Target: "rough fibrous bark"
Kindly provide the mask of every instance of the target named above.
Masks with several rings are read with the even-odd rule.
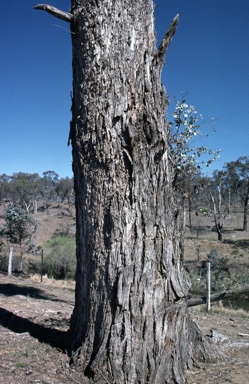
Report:
[[[196,338],[189,337],[193,326],[187,311],[187,301],[189,282],[181,263],[181,251],[179,245],[179,214],[174,201],[170,166],[168,162],[168,128],[165,115],[168,102],[165,90],[161,83],[161,73],[167,49],[176,29],[178,17],[174,19],[158,50],[154,31],[153,4],[152,0],[72,0],[71,25],[73,52],[73,93],[70,138],[72,143],[76,206],[77,271],[76,276],[76,302],[71,320],[69,349],[74,362],[80,363],[85,373],[99,382],[126,383],[184,383],[184,369],[191,365]]]
[[[177,382],[183,382],[183,372],[188,360],[188,323],[185,319],[188,283],[180,261],[175,229],[175,215],[167,153],[168,132],[165,118],[167,99],[160,77],[167,47],[175,31],[178,18],[174,20],[158,51],[155,39],[152,1],[72,1],[74,20],[72,24],[73,54],[73,96],[71,134],[73,149],[73,166],[75,181],[77,220],[77,253],[76,304],[71,323],[71,352],[76,354],[88,375],[97,375],[99,370],[104,371],[110,380],[118,383],[166,383],[177,375]]]

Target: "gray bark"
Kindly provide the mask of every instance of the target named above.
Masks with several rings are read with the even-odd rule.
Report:
[[[175,31],[178,18],[175,19],[160,48],[156,49],[152,1],[132,1],[72,2],[74,18],[72,25],[73,57],[73,96],[71,134],[75,182],[77,221],[77,255],[76,304],[71,321],[71,353],[80,360],[88,376],[97,376],[100,369],[112,383],[167,383],[176,375],[178,382],[183,382],[183,371],[187,364],[188,347],[185,317],[187,301],[188,282],[181,264],[174,220],[174,204],[167,153],[168,131],[165,116],[167,98],[160,77],[167,47]]]
[[[178,16],[174,20],[157,51],[153,15],[154,8],[152,0],[72,0],[71,30],[73,54],[73,93],[70,138],[72,145],[75,189],[77,260],[75,306],[71,320],[69,336],[69,350],[73,361],[81,365],[85,373],[99,383],[185,383],[184,370],[192,364],[195,346],[201,338],[201,334],[189,319],[187,304],[189,281],[182,265],[179,242],[181,225],[172,190],[172,174],[168,158],[168,127],[165,116],[168,101],[165,90],[161,83],[161,73],[167,49],[176,29]],[[204,354],[202,346],[198,346]]]

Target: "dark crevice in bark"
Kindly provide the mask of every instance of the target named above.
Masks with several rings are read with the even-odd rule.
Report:
[[[147,332],[146,325],[146,318],[144,321],[142,332],[142,336],[143,340],[145,340],[146,330]]]
[[[146,382],[149,382],[150,378],[151,367],[150,360],[148,353],[146,355],[147,367],[146,378]]]
[[[143,273],[146,262],[146,255],[145,244],[143,240],[142,242],[141,258],[140,273],[140,279],[143,279]],[[144,225],[143,220],[142,218],[142,222],[143,224],[141,225]]]
[[[132,205],[133,199],[133,192],[132,188],[133,180],[133,157],[131,140],[130,136],[129,131],[128,129],[122,129],[122,143],[123,157],[125,169],[127,170],[128,176],[128,186],[129,196],[130,205]],[[121,117],[121,128],[123,128],[123,120]]]
[[[165,155],[166,148],[165,143],[162,139],[161,141],[158,141],[155,145],[155,151],[154,160],[156,164],[159,164],[162,160],[164,153]]]
[[[93,352],[90,360],[88,366],[90,367],[95,358],[99,351],[99,347],[102,345],[102,341],[103,341],[100,333],[99,332],[95,332],[94,338],[93,341]],[[103,303],[101,303],[98,308],[98,310],[96,314],[96,329],[98,330],[102,328],[104,320],[104,307]]]
[[[112,218],[111,211],[110,213],[111,207],[109,206],[106,210],[104,214],[104,226],[103,224],[104,240],[105,248],[107,249],[111,249],[112,243],[112,233],[114,225]]]
[[[132,159],[131,154],[127,148],[123,147],[123,158],[125,169],[127,170],[128,176],[128,185],[129,197],[130,205],[132,205],[133,199],[132,187],[133,177],[133,163]]]
[[[142,123],[146,139],[148,145],[151,145],[153,138],[153,130],[150,121],[149,122],[148,117],[144,112]]]
[[[114,118],[113,116],[112,123],[112,128],[114,128],[116,124],[120,121],[121,117],[122,116],[115,116]]]

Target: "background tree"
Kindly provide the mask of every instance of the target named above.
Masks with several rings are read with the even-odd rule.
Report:
[[[73,183],[73,179],[67,177],[65,178],[61,178],[56,185],[55,190],[57,196],[57,200],[59,205],[65,201],[67,201],[70,209],[70,207],[74,200],[74,194]]]
[[[48,171],[43,173],[41,178],[37,173],[31,174],[22,172],[14,173],[10,176],[4,174],[0,175],[0,202],[4,202],[20,206],[28,212],[32,209],[32,212],[36,212],[38,202],[44,199],[45,208],[49,202],[56,202],[60,204],[67,201],[69,206],[74,202],[73,179],[68,177],[63,178],[59,178],[59,175],[53,171]]]
[[[184,97],[181,102],[177,101],[175,107],[173,114],[173,121],[169,122],[170,130],[170,136],[169,140],[170,148],[170,157],[173,165],[174,177],[173,184],[176,190],[181,190],[181,183],[182,177],[186,177],[186,175],[198,174],[198,173],[203,165],[209,167],[213,161],[219,158],[220,150],[209,149],[204,145],[197,145],[201,140],[208,136],[207,132],[204,134],[201,129],[201,124],[207,124],[212,127],[213,132],[215,130],[212,124],[213,118],[200,122],[203,118],[203,114],[198,114],[194,106],[187,104]]]
[[[31,206],[34,208],[36,200],[39,196],[40,192],[40,178],[37,173],[31,174],[21,172],[15,173],[11,176],[10,188],[11,198],[15,205],[19,205],[25,209],[26,209],[28,213]]]
[[[219,157],[220,150],[215,151],[204,146],[197,145],[200,140],[209,135],[202,133],[199,121],[203,120],[203,116],[198,114],[194,106],[187,104],[184,96],[181,102],[177,101],[175,107],[173,114],[173,121],[169,123],[170,129],[169,146],[170,144],[170,158],[172,162],[173,170],[173,188],[178,200],[179,211],[182,217],[179,222],[183,228],[179,228],[181,235],[180,245],[182,250],[182,260],[184,252],[184,237],[186,210],[188,205],[189,230],[192,231],[192,212],[194,199],[203,187],[197,180],[200,176],[201,167],[204,163],[207,167],[215,160]],[[213,119],[209,119],[201,122],[210,125]]]
[[[192,220],[193,212],[197,215],[198,215],[198,206],[199,200],[197,195],[202,194],[204,187],[203,178],[200,173],[201,172],[197,170],[195,173],[186,174],[182,179],[181,192],[182,193],[181,200],[183,209],[185,209],[185,205],[187,206],[188,212],[188,221],[189,229],[191,232],[193,228],[192,224]],[[183,222],[185,226],[185,218]]]
[[[10,176],[6,175],[7,174],[2,174],[0,177],[0,203],[2,203],[5,199],[5,201],[9,199],[10,199]]]
[[[248,228],[247,221],[249,197],[249,157],[245,156],[241,156],[235,161],[227,163],[225,168],[229,178],[232,190],[235,191],[243,207],[243,231],[247,231]]]
[[[47,210],[48,210],[48,203],[51,201],[55,200],[55,198],[56,192],[55,194],[56,187],[59,181],[59,176],[56,172],[49,170],[50,171],[43,172],[42,183],[42,188],[41,192],[44,199],[44,205]]]
[[[71,0],[71,13],[62,12],[48,5],[39,5],[34,8],[45,10],[70,23],[73,49],[73,93],[70,138],[72,143],[76,214],[77,269],[76,274],[76,303],[71,320],[69,348],[73,361],[78,361],[86,374],[98,382],[141,383],[184,383],[184,371],[198,354],[212,359],[211,346],[202,336],[188,316],[187,301],[189,281],[182,265],[179,244],[179,216],[172,189],[172,171],[168,160],[169,152],[168,142],[169,131],[165,118],[165,112],[168,102],[164,88],[161,84],[161,73],[167,49],[176,29],[178,17],[174,19],[160,46],[156,48],[153,13],[154,5],[151,0],[121,1],[106,0],[96,1]]]
[[[219,242],[220,241],[222,241],[222,232],[224,221],[225,216],[222,213],[222,208],[223,188],[224,179],[225,181],[227,178],[227,173],[223,171],[215,171],[213,175],[212,181],[209,186],[209,192],[212,204],[212,209],[214,220],[215,228],[217,232]]]
[[[15,244],[19,245],[20,251],[20,256],[21,254],[20,260],[19,271],[22,272],[23,270],[23,256],[25,249],[27,249],[28,244],[31,239],[32,235],[35,231],[36,227],[36,223],[30,214],[25,210],[19,206],[15,205],[10,205],[7,209],[4,216],[5,222],[2,232],[3,235],[8,239],[11,244]]]

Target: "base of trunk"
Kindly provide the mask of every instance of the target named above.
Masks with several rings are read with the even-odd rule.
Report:
[[[141,339],[141,345],[137,344],[137,349],[129,350],[128,346],[115,335],[115,340],[113,335],[113,331],[110,327],[109,337],[103,339],[108,340],[106,346],[101,345],[97,351],[92,350],[92,354],[90,357],[89,352],[91,346],[87,345],[87,340],[73,353],[71,349],[71,360],[72,364],[83,370],[85,375],[95,383],[102,384],[110,383],[113,384],[126,384],[130,383],[149,384],[182,384],[186,383],[185,375],[185,371],[199,362],[215,363],[224,360],[224,356],[222,354],[208,337],[204,336],[201,331],[191,319],[184,306],[171,306],[166,309],[166,314],[168,326],[163,345],[163,349],[157,345],[152,345],[150,339],[147,344],[146,341]],[[104,352],[100,356],[99,351],[103,348]],[[155,329],[150,332],[155,332]]]

